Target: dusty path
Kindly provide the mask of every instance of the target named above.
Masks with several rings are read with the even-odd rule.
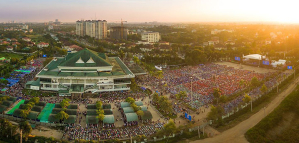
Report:
[[[288,87],[273,100],[269,103],[265,109],[261,109],[260,111],[253,115],[251,117],[232,128],[227,130],[212,138],[209,138],[202,140],[193,141],[192,143],[242,143],[249,142],[245,139],[244,135],[248,130],[254,126],[259,122],[267,115],[273,111],[281,102],[284,98],[294,90],[297,84],[299,78],[298,78],[290,84]]]

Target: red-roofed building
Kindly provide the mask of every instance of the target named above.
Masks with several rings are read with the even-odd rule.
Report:
[[[13,47],[12,46],[8,46],[6,47],[7,51],[13,51]]]
[[[25,37],[21,39],[24,41],[29,42],[32,40],[30,38],[26,37]]]
[[[1,42],[0,41],[0,45],[6,45],[11,44],[9,42],[5,41]]]
[[[18,40],[14,38],[13,39],[12,37],[11,42],[17,42]]]
[[[50,45],[47,43],[42,42],[38,44],[37,45],[38,48],[48,47]]]
[[[69,46],[68,52],[69,51],[78,51],[83,50],[83,48],[77,45],[73,45]]]

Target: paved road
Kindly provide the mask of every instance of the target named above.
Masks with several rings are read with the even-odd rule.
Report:
[[[298,80],[298,78],[297,77],[296,81],[293,81],[290,86],[281,93],[273,100],[272,100],[270,104],[268,104],[266,108],[261,110],[246,120],[240,123],[234,127],[223,132],[216,136],[212,138],[209,138],[202,140],[193,141],[192,143],[246,143],[248,142],[245,138],[244,134],[251,128],[257,124],[259,122],[267,115],[273,111],[281,102],[284,98],[294,90],[297,84]]]

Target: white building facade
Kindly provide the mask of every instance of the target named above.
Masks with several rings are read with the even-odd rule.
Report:
[[[141,33],[141,40],[147,41],[153,43],[159,42],[160,38],[161,40],[159,33],[160,32],[143,32],[145,33]]]

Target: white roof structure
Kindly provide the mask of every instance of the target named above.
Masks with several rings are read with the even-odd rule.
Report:
[[[277,65],[285,65],[286,61],[287,60],[279,60],[277,61],[272,61],[271,65],[274,67],[277,67]]]
[[[252,54],[244,56],[243,55],[243,59],[248,60],[250,59],[255,60],[261,60],[266,58],[266,57],[259,54]]]

